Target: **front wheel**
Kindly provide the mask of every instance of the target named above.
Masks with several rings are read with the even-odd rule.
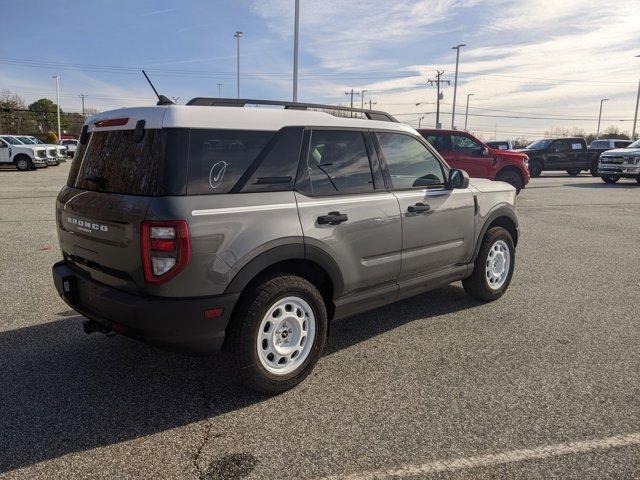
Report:
[[[637,183],[640,184],[640,176],[639,174],[636,178]]]
[[[25,157],[20,157],[15,161],[15,165],[18,170],[21,171],[27,171],[32,169],[32,164],[29,158]]]
[[[531,176],[534,177],[539,177],[543,171],[543,167],[541,162],[537,160],[531,160],[529,164],[529,171]]]
[[[521,176],[517,171],[509,169],[498,173],[496,180],[505,182],[511,184],[515,188],[517,193],[521,193],[520,192],[523,186],[523,180]]]
[[[613,176],[605,175],[601,177],[604,182],[609,184],[613,184],[619,181],[619,177],[615,176]]]
[[[501,227],[493,227],[484,236],[481,247],[475,262],[473,272],[471,276],[462,281],[465,291],[472,297],[484,301],[492,301],[501,297],[508,288],[512,278],[515,259],[515,249],[512,237],[508,231]]]
[[[264,394],[278,394],[294,387],[304,380],[312,371],[320,356],[326,339],[328,322],[326,309],[323,298],[315,286],[305,279],[294,275],[276,275],[267,278],[253,287],[240,299],[241,305],[232,322],[229,343],[240,378],[250,388]]]

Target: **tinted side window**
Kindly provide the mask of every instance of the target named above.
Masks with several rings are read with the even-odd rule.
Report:
[[[482,146],[479,143],[468,137],[463,135],[452,135],[451,138],[452,146],[452,150],[465,153],[472,154],[478,153],[482,150]]]
[[[437,135],[431,134],[426,137],[426,139],[438,152],[445,151],[446,147],[445,137],[442,135]]]
[[[255,192],[292,190],[296,176],[301,146],[303,131],[302,127],[286,127],[281,130],[274,141],[264,152],[264,157],[255,170],[247,172],[247,183],[242,182],[242,193]]]
[[[434,155],[420,142],[408,135],[392,133],[376,133],[389,172],[394,189],[419,188],[437,185],[444,185],[444,174],[440,163]]]
[[[358,131],[313,130],[311,136],[307,161],[307,166],[311,187],[311,195],[328,195],[370,192],[374,190],[373,178],[364,138],[363,133]]]
[[[623,148],[629,145],[631,143],[627,141],[623,141],[621,142],[614,142],[614,147],[617,148]]]
[[[228,193],[273,137],[276,132],[232,130],[199,130],[193,129],[191,133],[189,152],[189,175],[187,193],[191,195],[196,194],[213,194]]]

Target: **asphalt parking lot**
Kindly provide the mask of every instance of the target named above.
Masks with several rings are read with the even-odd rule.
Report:
[[[518,198],[522,237],[516,255],[516,271],[509,292],[494,304],[479,304],[466,296],[459,283],[334,324],[325,353],[311,377],[299,387],[274,399],[252,395],[236,384],[224,357],[193,358],[160,351],[120,336],[84,335],[81,318],[60,301],[51,282],[50,267],[59,257],[54,219],[54,200],[71,164],[67,164],[34,172],[0,171],[0,398],[0,478],[193,478],[216,479],[251,478],[289,479],[308,478],[533,478],[622,479],[640,476],[640,186],[626,179],[613,186],[589,176],[547,175],[532,182]]]

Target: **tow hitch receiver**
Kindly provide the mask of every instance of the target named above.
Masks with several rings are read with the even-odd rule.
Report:
[[[86,334],[90,334],[95,332],[99,332],[108,335],[116,333],[112,329],[100,323],[93,320],[88,320],[83,322],[83,329]]]

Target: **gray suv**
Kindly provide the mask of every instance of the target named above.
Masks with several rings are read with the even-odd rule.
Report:
[[[85,317],[85,332],[115,332],[168,348],[206,353],[223,349],[234,356],[239,375],[251,388],[272,394],[294,387],[310,373],[321,354],[331,322],[461,280],[468,294],[483,301],[495,300],[505,292],[511,280],[518,237],[515,188],[505,183],[475,178],[470,186],[467,173],[451,168],[416,131],[383,112],[298,103],[196,98],[182,106],[167,105],[102,112],[86,122],[66,185],[59,194],[56,205],[57,227],[63,259],[52,267],[55,286],[66,303]],[[242,108],[260,103],[277,104],[285,108]]]

